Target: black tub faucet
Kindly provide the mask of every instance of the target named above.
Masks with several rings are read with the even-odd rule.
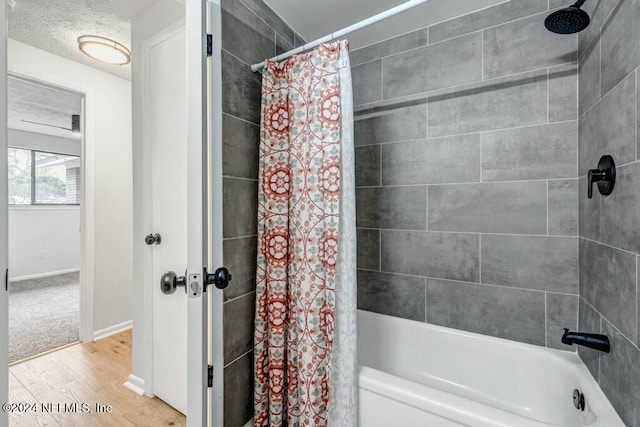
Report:
[[[561,340],[564,344],[570,345],[574,344],[579,345],[608,353],[610,352],[610,344],[609,339],[606,335],[594,334],[590,333],[572,332],[567,328],[564,328],[564,333]]]

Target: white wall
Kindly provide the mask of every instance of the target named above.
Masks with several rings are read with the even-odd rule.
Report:
[[[131,82],[38,49],[14,40],[8,40],[8,69],[12,73],[63,87],[85,94],[85,109],[83,167],[85,178],[83,207],[84,213],[81,219],[85,260],[81,270],[88,290],[83,296],[83,307],[94,315],[84,321],[89,329],[82,331],[82,340],[91,340],[94,332],[129,321],[132,317],[132,214],[132,149]]]
[[[158,0],[135,17],[132,24],[132,72],[133,94],[133,137],[135,142],[133,148],[133,160],[134,230],[134,298],[135,303],[133,321],[133,357],[132,376],[129,380],[130,383],[138,381],[137,387],[145,388],[144,379],[151,376],[151,366],[145,365],[145,341],[152,338],[145,336],[144,313],[145,296],[144,289],[144,253],[148,248],[143,241],[144,236],[151,231],[144,228],[144,195],[142,186],[143,178],[144,153],[142,151],[144,109],[143,104],[143,89],[142,46],[144,41],[183,18],[185,14],[185,6],[178,0]]]
[[[9,211],[9,271],[11,279],[22,279],[51,273],[72,271],[80,268],[81,252],[80,243],[80,206],[10,206]]]
[[[60,154],[81,155],[81,140],[48,135],[37,133],[14,129],[8,129],[8,144],[10,147],[30,149],[46,151]]]

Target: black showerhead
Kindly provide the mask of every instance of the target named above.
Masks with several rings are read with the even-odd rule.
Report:
[[[584,4],[585,0],[580,0],[573,5],[563,9],[554,12],[547,17],[545,21],[545,26],[549,31],[560,34],[571,34],[579,32],[585,29],[590,23],[590,16],[580,7]]]

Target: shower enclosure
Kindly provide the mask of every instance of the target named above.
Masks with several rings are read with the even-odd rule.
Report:
[[[638,347],[637,257],[640,252],[640,172],[637,153],[637,71],[640,61],[635,51],[640,35],[633,25],[640,16],[640,4],[627,0],[611,3],[597,0],[584,2],[582,9],[590,15],[590,25],[578,34],[557,35],[545,29],[545,19],[565,2],[541,0],[512,0],[505,3],[364,46],[351,46],[355,112],[358,302],[362,330],[375,329],[361,349],[361,374],[377,371],[359,384],[382,384],[404,366],[401,358],[378,363],[383,350],[408,357],[433,352],[435,371],[416,364],[412,384],[400,390],[391,379],[393,394],[407,396],[424,385],[434,393],[425,397],[446,406],[454,401],[478,409],[474,420],[480,425],[505,425],[517,415],[527,424],[639,425],[640,351]],[[252,73],[250,65],[304,44],[304,39],[264,4],[257,1],[223,2],[222,23],[225,263],[237,279],[225,292],[225,425],[234,426],[250,422],[253,415],[253,323],[256,245],[257,157],[260,117],[260,75]],[[475,386],[451,376],[444,360],[480,370],[496,368],[513,381],[500,380],[500,390],[476,388],[485,397],[470,403],[460,388]],[[587,199],[587,175],[607,153],[617,164],[616,187],[608,197],[594,190],[593,199]],[[611,353],[562,344],[564,329],[609,336]],[[554,414],[531,411],[528,400],[508,399],[518,389],[537,398],[550,387],[558,387],[557,399],[538,406],[553,408]],[[499,362],[506,353],[522,362],[509,365]],[[506,419],[483,411],[499,407]],[[531,377],[516,375],[521,369],[539,373]],[[578,389],[577,408],[572,395]]]

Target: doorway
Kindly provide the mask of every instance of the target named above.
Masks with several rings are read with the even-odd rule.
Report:
[[[63,88],[15,76],[8,78],[8,146],[9,262],[9,363],[13,364],[79,341],[81,317],[80,296],[81,237],[80,228],[82,192],[82,115],[83,95]]]

